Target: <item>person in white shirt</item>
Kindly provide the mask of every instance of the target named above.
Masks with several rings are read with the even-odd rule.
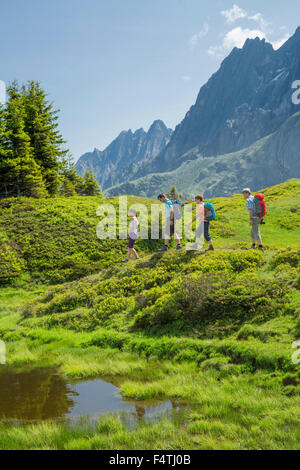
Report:
[[[242,193],[245,199],[247,204],[247,208],[249,212],[250,223],[251,229],[252,247],[249,249],[256,249],[256,243],[258,244],[258,248],[260,251],[264,251],[264,250],[260,233],[260,220],[256,213],[256,211],[254,201],[254,197],[251,193],[251,192],[250,188],[245,188]]]
[[[134,209],[130,209],[128,213],[129,217],[131,217],[131,218],[127,235],[128,239],[128,252],[127,256],[122,262],[126,263],[130,260],[130,256],[133,255],[135,256],[135,259],[140,259],[134,247],[134,245],[138,237],[138,227],[139,223],[137,217],[136,211]]]

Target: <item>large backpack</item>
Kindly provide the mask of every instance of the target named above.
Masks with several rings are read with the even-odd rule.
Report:
[[[178,200],[174,200],[173,203],[174,219],[177,220],[181,219],[182,217],[182,205],[180,201]]]
[[[210,221],[216,220],[215,219],[216,217],[214,207],[212,203],[208,202],[207,201],[204,205],[205,211],[205,220]]]
[[[267,213],[266,207],[265,198],[264,194],[260,193],[257,193],[254,198],[255,212],[258,217],[263,218]]]

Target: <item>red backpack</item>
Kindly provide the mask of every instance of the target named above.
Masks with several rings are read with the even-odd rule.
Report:
[[[255,209],[256,215],[261,218],[263,218],[267,213],[265,198],[264,194],[260,193],[259,193],[254,196]]]

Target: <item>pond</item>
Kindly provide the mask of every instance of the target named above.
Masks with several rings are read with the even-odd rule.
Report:
[[[108,380],[98,379],[73,382],[66,379],[55,371],[43,368],[25,371],[18,371],[7,368],[0,370],[0,419],[7,421],[20,422],[55,419],[75,418],[83,415],[93,417],[110,412],[128,412],[139,420],[143,419],[148,420],[161,413],[178,409],[177,405],[168,400],[160,403],[127,401],[122,398],[117,386]]]

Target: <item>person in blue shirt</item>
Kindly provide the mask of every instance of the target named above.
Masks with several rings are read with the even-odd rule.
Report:
[[[256,213],[256,210],[254,201],[254,197],[251,193],[251,192],[250,188],[245,188],[242,193],[245,199],[247,204],[247,208],[249,212],[251,230],[252,246],[250,249],[256,249],[256,242],[258,245],[258,247],[260,251],[264,251],[261,237],[260,232],[260,219]]]
[[[182,249],[181,243],[179,238],[176,232],[176,230],[173,206],[173,202],[167,198],[165,194],[161,193],[158,197],[158,200],[165,205],[166,221],[164,247],[158,251],[163,252],[168,251],[168,247],[169,241],[171,236],[174,236],[174,238],[177,244],[177,248],[175,249],[179,250]]]

